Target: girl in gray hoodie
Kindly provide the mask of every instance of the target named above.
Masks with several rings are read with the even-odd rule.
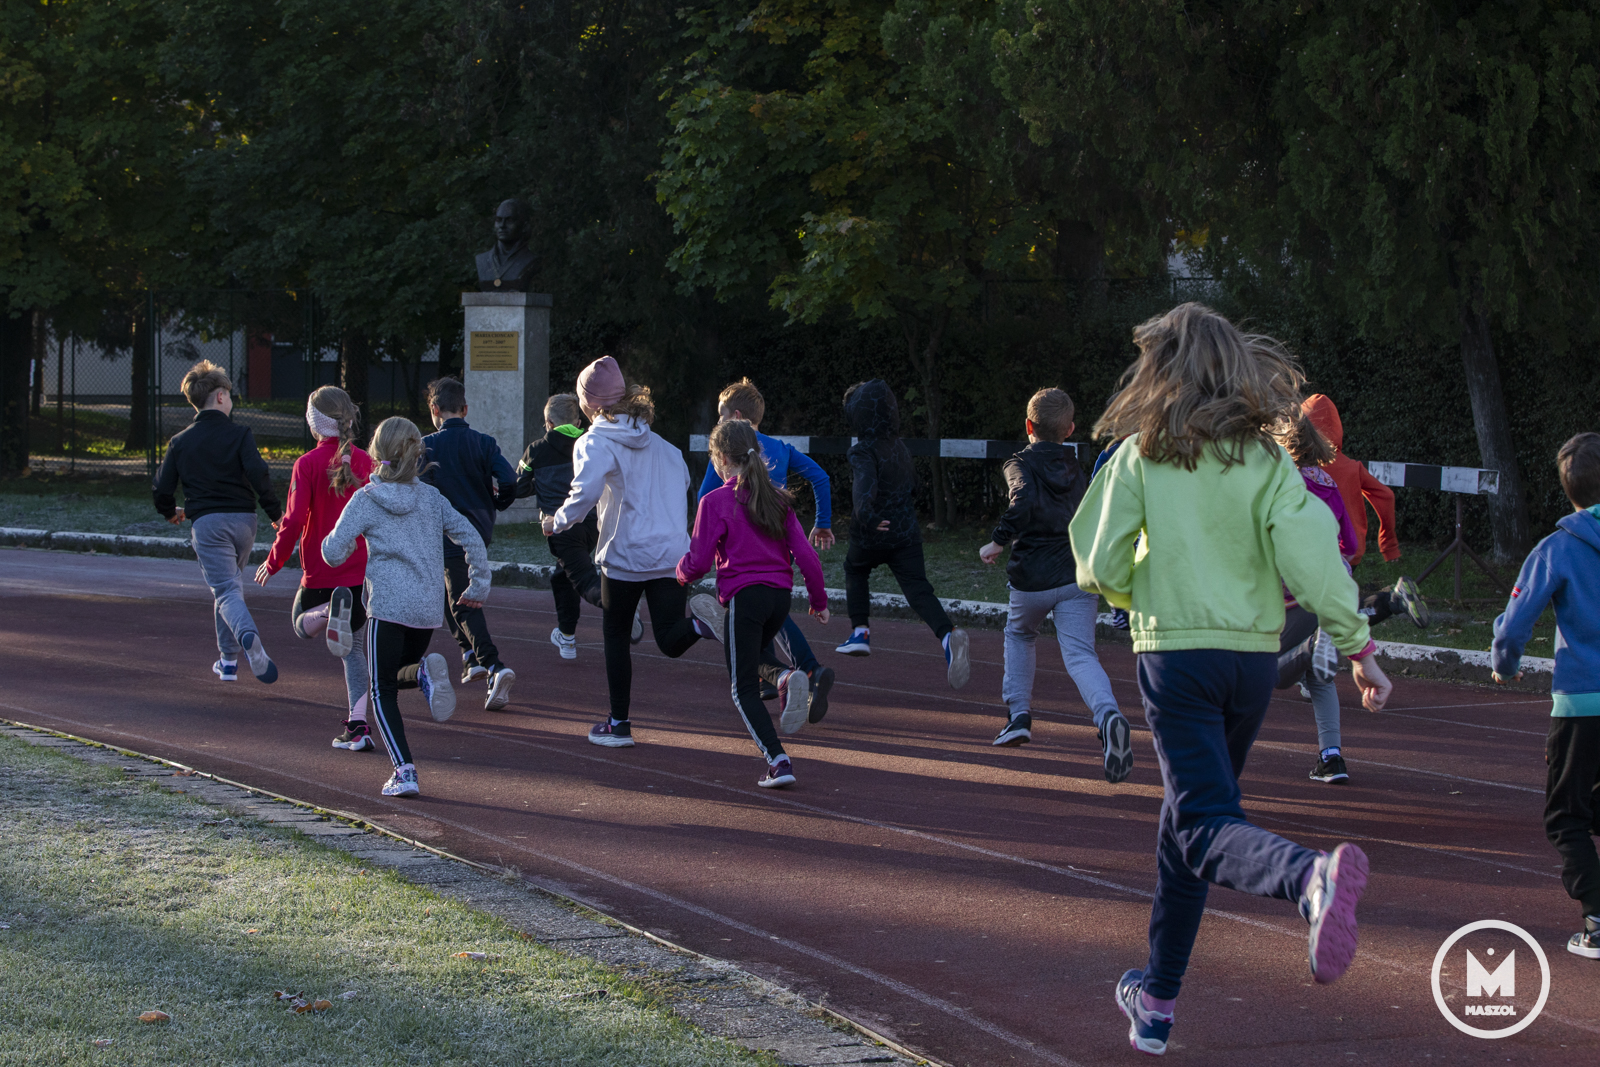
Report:
[[[338,566],[354,552],[359,538],[365,538],[368,551],[364,593],[368,618],[366,654],[371,667],[369,703],[395,770],[381,791],[387,796],[414,796],[420,792],[397,701],[398,689],[420,688],[435,721],[446,721],[454,711],[455,698],[444,656],[426,652],[434,630],[444,623],[443,537],[447,536],[466,552],[471,583],[457,601],[463,608],[481,607],[491,586],[487,555],[479,532],[435,488],[419,481],[424,455],[420,430],[406,418],[390,418],[378,425],[369,450],[376,467],[368,483],[352,496],[331,533],[323,540],[322,555],[329,565]]]

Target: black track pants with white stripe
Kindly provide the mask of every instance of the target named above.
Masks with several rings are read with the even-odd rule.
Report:
[[[398,705],[398,690],[416,688],[419,665],[426,653],[434,630],[413,628],[397,623],[373,618],[367,628],[367,654],[371,675],[369,703],[374,712],[375,726],[395,767],[412,762]]]
[[[763,585],[752,585],[739,590],[726,606],[723,643],[729,671],[734,704],[761,753],[770,763],[785,752],[761,697],[760,682],[763,678],[775,685],[783,670],[776,660],[762,655],[789,616],[792,591]]]

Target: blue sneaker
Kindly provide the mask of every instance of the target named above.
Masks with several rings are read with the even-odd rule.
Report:
[[[871,654],[870,643],[870,630],[865,630],[857,633],[853,633],[834,650],[838,653],[855,656],[867,656]]]
[[[1129,1041],[1133,1049],[1152,1055],[1164,1055],[1174,1016],[1161,1014],[1144,1008],[1140,1001],[1143,974],[1142,970],[1133,969],[1126,971],[1117,984],[1115,994],[1118,1007],[1130,1021]]]
[[[245,653],[253,674],[264,684],[270,684],[276,681],[278,674],[276,666],[265,652],[258,635],[253,632],[248,632],[240,636],[239,642]]]
[[[213,672],[221,681],[228,682],[236,681],[238,676],[237,671],[237,662],[220,659],[214,663],[212,668]]]

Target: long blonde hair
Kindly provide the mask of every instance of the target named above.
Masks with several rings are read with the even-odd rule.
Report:
[[[1291,416],[1288,422],[1278,426],[1274,436],[1283,446],[1298,467],[1324,466],[1336,457],[1336,451],[1326,437],[1306,415]]]
[[[339,444],[335,464],[328,469],[330,487],[339,495],[345,495],[359,487],[361,483],[351,468],[351,458],[359,423],[359,410],[345,391],[335,386],[327,385],[319,388],[310,395],[309,402],[316,410],[337,422]]]
[[[369,450],[377,465],[373,475],[383,482],[413,483],[418,476],[437,465],[432,463],[424,464],[424,450],[421,433],[415,424],[403,417],[390,417],[380,423],[374,433]]]
[[[787,490],[779,487],[773,482],[761,451],[756,431],[747,421],[731,419],[717,426],[711,434],[708,447],[713,455],[721,459],[725,467],[736,473],[738,486],[746,492],[745,506],[752,523],[763,533],[780,542],[786,541],[787,524],[792,508],[792,500]]]
[[[1095,426],[1095,436],[1119,439],[1138,432],[1140,454],[1155,462],[1176,463],[1191,471],[1209,446],[1226,467],[1245,461],[1247,448],[1254,442],[1274,450],[1273,430],[1299,413],[1305,375],[1297,360],[1271,337],[1242,333],[1224,317],[1205,306],[1190,301],[1135,328],[1134,341],[1141,354],[1122,376],[1120,388]]]

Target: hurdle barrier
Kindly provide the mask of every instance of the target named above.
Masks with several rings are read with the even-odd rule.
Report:
[[[1467,495],[1499,495],[1498,470],[1391,462],[1367,462],[1366,468],[1379,482],[1392,487],[1431,489],[1455,494],[1455,516],[1454,539],[1416,578],[1419,583],[1426,578],[1448,558],[1454,556],[1454,601],[1462,603],[1462,554],[1467,555],[1503,595],[1509,595],[1510,585],[1466,543],[1463,531],[1463,503]]]

